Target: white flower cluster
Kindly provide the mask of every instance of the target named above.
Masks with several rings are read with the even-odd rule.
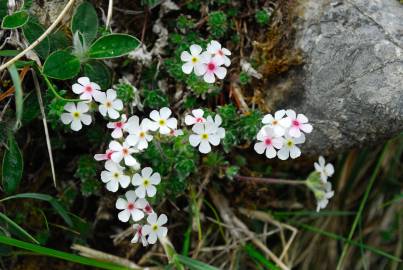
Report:
[[[271,159],[277,156],[281,160],[287,160],[290,156],[293,160],[301,155],[301,150],[297,145],[301,144],[305,142],[305,133],[311,133],[313,128],[311,124],[308,123],[308,118],[302,114],[296,114],[294,110],[289,109],[287,110],[280,110],[275,112],[274,116],[270,114],[265,115],[262,121],[264,125],[257,134],[257,139],[258,141],[254,146],[255,151],[259,154],[265,153],[266,157]]]
[[[334,197],[334,191],[332,190],[332,186],[330,182],[328,182],[328,178],[334,174],[334,166],[330,163],[326,164],[325,159],[320,155],[318,162],[319,163],[315,162],[314,165],[315,171],[320,174],[319,180],[316,178],[308,179],[307,185],[313,192],[317,201],[317,213],[322,209],[326,208],[330,198]]]
[[[182,66],[182,71],[186,74],[190,74],[193,70],[196,76],[202,76],[205,82],[209,83],[213,83],[216,81],[216,77],[219,79],[224,79],[227,73],[226,67],[230,66],[231,62],[228,56],[232,53],[227,49],[222,47],[222,46],[218,41],[212,40],[207,46],[206,52],[204,51],[200,45],[194,44],[189,47],[190,53],[186,51],[181,53],[181,60],[185,62]]]
[[[189,114],[185,116],[185,125],[192,126],[192,130],[194,133],[189,136],[189,142],[193,147],[197,147],[201,153],[208,153],[212,150],[210,144],[214,146],[219,145],[221,139],[225,138],[225,129],[219,126],[222,124],[222,120],[221,116],[217,114],[214,119],[210,115],[206,118],[203,117],[204,113],[202,109],[193,110],[191,115]]]

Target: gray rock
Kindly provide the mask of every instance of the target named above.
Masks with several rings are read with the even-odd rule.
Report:
[[[304,60],[303,68],[290,78],[301,82],[298,87],[294,87],[292,95],[283,104],[307,115],[314,125],[314,130],[304,146],[306,152],[328,154],[354,147],[376,145],[403,130],[403,6],[396,0],[355,0],[345,1],[305,0],[299,5],[303,10],[300,16],[295,47],[302,49]]]

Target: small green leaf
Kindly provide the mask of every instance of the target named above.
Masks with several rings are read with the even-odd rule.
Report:
[[[98,28],[98,17],[95,9],[91,3],[87,2],[83,2],[82,4],[77,7],[72,18],[71,23],[71,30],[74,35],[78,31],[83,35],[89,45],[93,40],[94,40],[97,34]]]
[[[174,261],[176,261],[186,266],[191,270],[217,270],[219,269],[215,267],[202,262],[183,255],[175,254],[174,257]]]
[[[87,77],[91,78],[91,80],[96,82],[100,85],[102,89],[106,89],[109,88],[112,82],[112,76],[110,71],[108,67],[103,63],[99,61],[90,61],[84,65],[84,75]]]
[[[2,23],[1,27],[4,29],[13,29],[21,27],[27,23],[29,19],[29,13],[23,10],[24,11],[18,11],[10,15],[5,16],[2,22]]]
[[[4,221],[5,223],[9,224],[9,226],[15,230],[16,234],[18,234],[20,237],[28,239],[34,243],[39,244],[39,242],[25,230],[3,213],[0,213],[0,219]]]
[[[15,95],[16,115],[16,120],[15,129],[19,128],[21,121],[23,110],[23,94],[21,82],[18,71],[14,64],[8,68],[8,69],[13,82],[13,84],[15,88]]]
[[[62,80],[64,80],[72,78],[78,74],[80,70],[80,62],[78,58],[68,52],[64,51],[57,51],[48,56],[44,64],[43,71],[44,74],[51,78]]]
[[[17,189],[21,181],[23,169],[23,159],[22,154],[14,137],[11,133],[8,139],[8,145],[3,158],[2,169],[2,179],[3,187],[6,193],[11,194],[9,193],[14,193]]]
[[[34,42],[44,33],[45,29],[38,23],[31,20],[22,28],[25,37],[30,44]],[[50,42],[48,37],[44,37],[46,38],[38,44],[34,49],[37,54],[43,59],[46,59],[49,53],[50,49]]]
[[[4,17],[7,16],[8,4],[8,0],[0,0],[0,20],[3,20]]]
[[[16,50],[0,50],[0,56],[3,57],[13,57],[19,54],[22,51]]]
[[[136,38],[132,36],[125,34],[112,34],[106,35],[101,37],[94,42],[91,46],[88,53],[89,57],[93,59],[101,59],[119,57],[127,54],[136,49],[140,45],[140,41]]]

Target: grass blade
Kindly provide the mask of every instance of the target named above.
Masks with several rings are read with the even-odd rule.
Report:
[[[185,256],[177,254],[174,255],[174,260],[177,261],[186,266],[191,270],[217,270],[219,269],[215,267],[202,262]]]
[[[279,268],[274,264],[266,259],[264,255],[263,255],[250,244],[246,244],[244,248],[247,254],[253,259],[254,259],[266,267],[266,269],[274,270],[278,270],[281,268]]]
[[[39,242],[25,230],[12,220],[7,216],[4,214],[0,212],[0,219],[1,219],[7,223],[13,228],[20,234],[32,241],[34,243],[39,244]]]
[[[31,251],[35,253],[68,261],[84,265],[91,266],[96,268],[114,270],[126,270],[127,268],[115,265],[110,263],[104,262],[99,261],[94,259],[84,257],[69,253],[60,251],[54,249],[48,248],[18,240],[4,236],[0,236],[0,243],[11,246]]]
[[[23,94],[21,82],[18,72],[14,64],[10,65],[8,69],[15,88],[15,94],[16,114],[16,120],[15,129],[17,129],[21,125],[21,121],[23,109]]]

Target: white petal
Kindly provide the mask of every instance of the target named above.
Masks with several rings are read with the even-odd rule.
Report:
[[[137,186],[141,185],[142,183],[142,177],[137,173],[133,176],[132,181],[132,185]]]
[[[67,124],[66,125],[71,123],[73,120],[73,118],[71,114],[69,113],[62,113],[61,118],[61,122],[62,120],[63,124]]]
[[[291,119],[295,119],[296,118],[296,114],[294,110],[288,109],[286,112],[287,116],[291,118]]]
[[[105,94],[104,92],[96,90],[93,90],[92,92],[92,96],[93,96],[95,101],[100,102],[105,100],[106,99]]]
[[[112,89],[108,89],[106,92],[107,98],[109,100],[115,100],[117,95],[116,96],[116,91]]]
[[[300,156],[301,154],[301,152],[299,148],[295,146],[291,148],[290,151],[290,155],[292,159],[294,159]]]
[[[277,153],[278,158],[281,160],[285,160],[289,158],[289,149],[285,147],[284,147],[280,149]]]
[[[168,127],[172,129],[176,129],[177,127],[177,119],[173,118],[169,118],[167,121],[167,123],[166,123]]]
[[[198,149],[199,149],[200,152],[206,154],[204,153],[209,153],[211,151],[211,147],[208,141],[202,140],[200,144]]]
[[[130,182],[130,177],[126,175],[122,175],[124,176],[121,176],[120,181],[119,181],[122,188],[127,188],[129,186]]]
[[[98,109],[102,116],[106,116],[107,112],[107,108],[106,106],[102,104],[103,105],[99,105],[98,108]]]
[[[186,115],[185,118],[185,124],[188,125],[192,125],[196,123],[196,118],[190,115]]]
[[[188,62],[182,65],[182,71],[186,74],[190,74],[192,72],[193,68],[193,64],[190,62]]]
[[[168,119],[172,113],[172,112],[169,108],[165,107],[164,107],[160,109],[160,117],[164,119]]]
[[[110,181],[111,177],[111,173],[107,171],[102,171],[101,174],[101,178],[102,182],[106,183]]]
[[[255,144],[254,147],[255,151],[259,154],[263,154],[264,150],[265,152],[266,146],[263,142],[259,142]]]
[[[140,210],[136,209],[134,209],[131,213],[133,221],[136,221],[134,222],[141,220],[144,216],[144,212]]]
[[[157,214],[155,213],[150,214],[147,218],[147,222],[150,224],[154,224],[157,223]]]
[[[219,145],[220,141],[220,140],[219,136],[214,134],[210,134],[208,139],[211,144],[215,146]]]
[[[334,173],[334,169],[333,165],[329,163],[329,164],[326,165],[325,170],[326,173],[329,177],[333,175]]]
[[[227,69],[223,67],[217,67],[215,72],[214,72],[219,79],[223,79],[226,75],[227,73]]]
[[[134,203],[136,201],[137,197],[135,193],[135,191],[131,190],[130,190],[126,192],[125,195],[126,199],[130,202]]]
[[[106,188],[108,190],[112,192],[116,192],[118,189],[119,188],[119,184],[117,180],[112,179],[112,180],[107,183]]]
[[[190,46],[190,51],[193,56],[198,56],[202,51],[202,50],[201,46],[197,45],[198,44],[194,44]]]
[[[166,215],[165,214],[161,214],[158,218],[157,222],[156,223],[160,226],[161,226],[167,223],[168,220]]]
[[[84,92],[84,87],[81,85],[76,83],[72,85],[72,91],[76,94],[82,94],[80,93]]]
[[[82,113],[84,113],[88,111],[89,110],[89,106],[84,102],[79,102],[77,105],[77,110]]]
[[[305,132],[306,133],[311,133],[313,129],[312,125],[310,124],[302,124],[301,126],[301,130]]]
[[[295,137],[296,138],[301,136],[301,133],[299,128],[295,127],[291,127],[289,130],[289,134],[291,137]]]
[[[159,132],[162,134],[169,134],[171,132],[170,128],[169,128],[166,126],[160,126]]]
[[[308,118],[303,114],[298,114],[297,119],[297,121],[298,119],[300,123],[306,123],[308,122]]]
[[[150,178],[152,184],[154,185],[158,185],[160,183],[161,179],[161,178],[160,174],[156,172],[156,173],[153,174]]]
[[[123,154],[120,152],[114,152],[113,154],[112,152],[111,159],[112,161],[116,163],[119,163],[123,158]]]
[[[287,128],[291,126],[291,119],[288,117],[286,117],[280,120],[279,121],[280,125],[286,128]]]
[[[111,149],[113,151],[120,151],[122,150],[122,146],[119,142],[115,141],[111,141],[109,144],[109,149]]]
[[[128,155],[124,157],[125,163],[128,166],[132,166],[136,165],[137,162],[135,158],[130,155]]]
[[[118,139],[119,138],[123,137],[123,133],[121,128],[116,128],[116,130],[115,128],[111,134],[112,138]]]
[[[300,134],[302,135],[294,139],[294,143],[296,144],[300,144],[304,143],[306,138],[304,134],[302,133]]]
[[[201,123],[199,123],[195,124],[192,128],[192,131],[196,133],[197,134],[201,134],[205,132],[205,124]]]
[[[118,198],[116,202],[115,207],[120,210],[122,210],[126,208],[127,206],[127,201],[122,198]]]
[[[279,120],[283,118],[286,112],[285,110],[279,110],[275,112],[274,117],[276,120]]]
[[[78,83],[79,83],[84,86],[88,84],[90,84],[90,79],[87,77],[81,77],[77,79]]]
[[[190,53],[186,51],[183,51],[181,54],[180,59],[181,57],[181,60],[186,62],[191,61],[192,57]]]
[[[189,142],[191,145],[191,146],[195,147],[200,144],[201,139],[199,135],[198,135],[193,134],[189,136]]]
[[[155,244],[157,240],[157,234],[153,232],[151,232],[148,236],[147,241],[151,244]]]
[[[215,78],[214,74],[210,72],[206,72],[203,77],[204,81],[208,83],[213,83],[215,82]]]
[[[82,126],[81,121],[77,119],[74,119],[71,123],[71,129],[75,131],[77,131],[81,130]]]
[[[283,144],[283,138],[273,138],[272,140],[272,144],[275,148],[279,149],[282,148]]]
[[[130,212],[128,210],[125,210],[121,211],[118,215],[118,219],[123,222],[127,222],[129,220],[130,216]]]
[[[150,118],[155,121],[158,122],[160,119],[160,115],[158,111],[154,110],[150,113]]]
[[[202,63],[199,63],[195,65],[194,68],[195,73],[197,76],[201,76],[205,74],[207,70],[207,65]]]
[[[137,196],[140,198],[144,198],[146,194],[145,194],[146,192],[144,186],[139,186],[135,191]]]
[[[277,152],[276,151],[272,146],[270,146],[266,148],[266,157],[270,159],[275,157]]]
[[[272,115],[271,114],[267,114],[263,117],[262,122],[264,124],[271,124],[274,119]]]
[[[84,125],[90,125],[92,121],[92,119],[90,115],[86,114],[81,114],[80,117],[80,119]]]
[[[144,179],[145,178],[149,178],[153,172],[153,171],[151,167],[146,167],[142,169],[141,173]]]
[[[118,99],[117,99],[113,101],[112,106],[114,109],[119,111],[123,109],[123,104],[122,100]]]
[[[114,109],[109,108],[108,111],[108,116],[112,119],[118,119],[120,116],[120,114]]]
[[[148,197],[154,197],[156,193],[156,189],[155,186],[151,185],[146,188],[146,189]]]

